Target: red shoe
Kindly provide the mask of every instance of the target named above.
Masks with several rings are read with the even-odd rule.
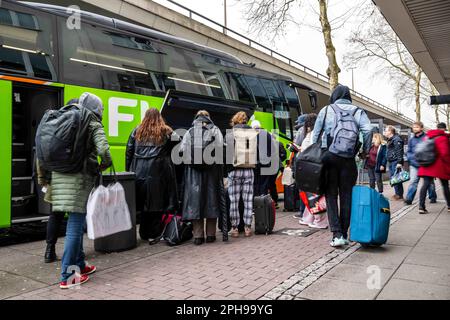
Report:
[[[78,276],[78,275],[73,278],[72,279],[70,284],[68,281],[61,281],[59,286],[60,286],[61,289],[68,289],[83,284],[89,280],[89,276],[85,275],[82,275]]]
[[[84,269],[81,271],[81,275],[89,275],[94,273],[95,271],[96,273],[96,267],[92,265],[86,265]]]

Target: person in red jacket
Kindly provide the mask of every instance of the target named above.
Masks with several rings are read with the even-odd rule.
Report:
[[[426,134],[429,139],[434,138],[436,154],[436,160],[432,165],[425,167],[419,167],[418,176],[423,177],[424,183],[420,191],[419,213],[422,214],[428,213],[425,207],[425,201],[427,190],[434,178],[440,178],[448,208],[448,212],[450,212],[450,193],[449,189],[450,171],[450,135],[445,132],[447,126],[443,123],[439,123],[436,130],[429,130]]]

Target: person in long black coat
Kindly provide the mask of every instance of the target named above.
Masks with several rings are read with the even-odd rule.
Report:
[[[184,178],[183,202],[182,206],[183,220],[193,220],[194,243],[199,246],[205,242],[205,218],[206,220],[206,242],[214,242],[216,239],[217,219],[224,210],[223,205],[225,203],[223,181],[223,171],[222,156],[219,161],[209,164],[202,164],[198,165],[190,161],[190,164],[185,165]],[[202,110],[197,113],[194,119],[192,126],[184,136],[180,149],[183,155],[190,154],[193,146],[194,129],[199,128],[203,134],[202,140],[206,139],[210,139],[215,146],[215,150],[223,149],[223,136],[218,127],[214,125],[207,111]]]
[[[166,125],[160,113],[157,109],[152,108],[146,111],[145,117],[142,122],[137,128],[133,130],[129,138],[126,150],[126,170],[131,171],[136,173],[136,198],[137,210],[141,212],[141,221],[139,231],[141,239],[148,240],[150,244],[154,243],[154,239],[160,236],[162,232],[162,214],[169,212],[173,212],[178,209],[178,201],[177,186],[175,168],[171,158],[171,152],[173,148],[180,139],[173,131],[170,127]]]

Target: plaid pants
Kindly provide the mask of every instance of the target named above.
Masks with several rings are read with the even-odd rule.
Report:
[[[250,226],[252,223],[253,199],[253,195],[254,173],[253,169],[236,169],[228,174],[228,191],[230,199],[230,215],[231,223],[232,227],[237,227],[239,223],[240,219],[239,214],[239,201],[242,193],[243,200],[244,204],[244,221],[245,225]]]

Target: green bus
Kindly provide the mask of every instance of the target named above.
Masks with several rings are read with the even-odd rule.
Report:
[[[162,108],[167,92],[176,92],[178,97],[185,95],[186,99],[198,101],[200,107],[208,106],[218,117],[238,108],[246,108],[252,119],[258,119],[266,130],[279,129],[278,139],[285,144],[294,138],[294,121],[302,111],[299,95],[301,90],[307,90],[312,105],[318,102],[314,92],[306,86],[293,82],[288,77],[258,69],[229,54],[138,25],[84,11],[79,12],[80,22],[77,28],[67,22],[71,16],[66,7],[4,0],[0,2],[0,97],[1,101],[0,152],[2,161],[0,167],[0,228],[8,227],[15,223],[45,220],[51,207],[45,202],[33,176],[34,142],[36,130],[42,116],[47,109],[59,107],[72,98],[78,97],[84,92],[90,92],[100,97],[105,107],[103,122],[117,171],[123,171],[125,146],[131,130],[138,125],[147,108]],[[187,114],[180,106],[178,110],[169,110],[179,119],[188,119]],[[178,126],[175,119],[165,119],[173,126]]]

